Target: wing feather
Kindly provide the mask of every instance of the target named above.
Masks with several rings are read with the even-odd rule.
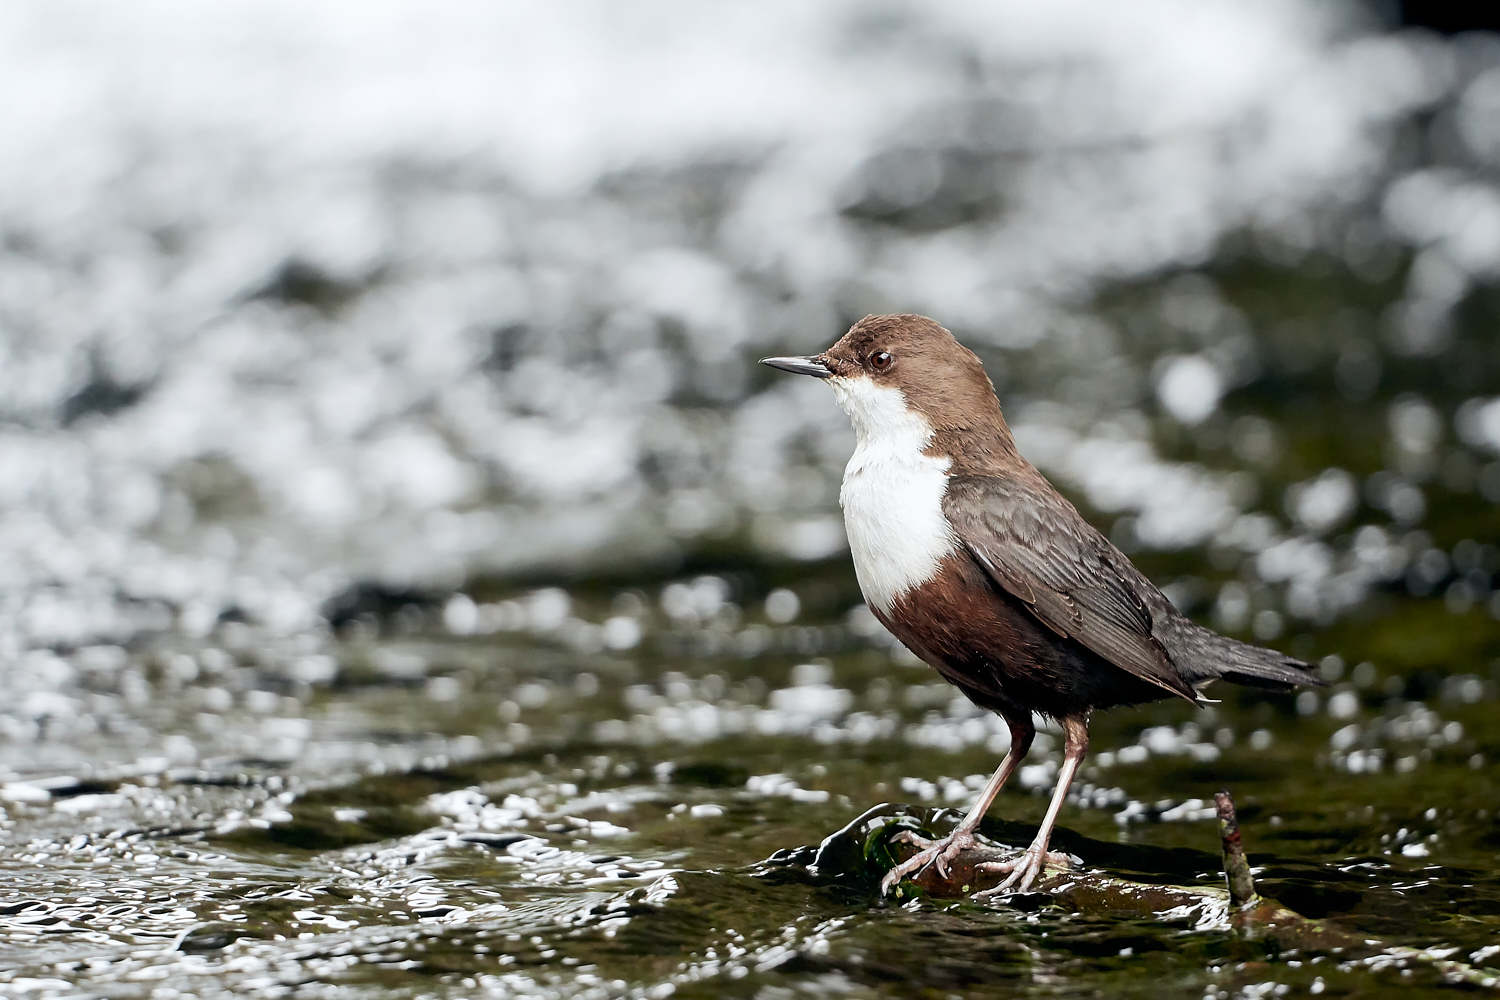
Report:
[[[963,476],[950,479],[943,508],[959,539],[994,583],[1026,604],[1039,621],[1061,637],[1071,637],[1116,666],[1191,701],[1198,696],[1179,674],[1159,641],[1153,635],[1153,619],[1142,589],[1154,588],[1105,537],[1085,521],[1067,501],[1048,487],[1005,477]]]

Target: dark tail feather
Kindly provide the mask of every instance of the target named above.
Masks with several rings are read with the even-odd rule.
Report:
[[[1201,684],[1214,679],[1222,679],[1241,685],[1282,690],[1298,686],[1323,686],[1327,684],[1312,665],[1280,652],[1255,646],[1223,636],[1190,622],[1183,622],[1184,627],[1167,647],[1174,664],[1190,683]]]

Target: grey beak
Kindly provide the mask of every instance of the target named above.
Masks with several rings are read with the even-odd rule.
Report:
[[[806,357],[772,357],[761,359],[759,363],[792,373],[813,376],[819,378],[830,378],[833,373],[816,355]]]

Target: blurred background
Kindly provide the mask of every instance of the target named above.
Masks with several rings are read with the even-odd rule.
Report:
[[[1,713],[12,741],[137,703],[213,672],[191,650],[240,646],[275,691],[339,677],[332,644],[353,637],[529,631],[585,652],[631,649],[656,624],[721,629],[822,620],[874,635],[857,607],[836,494],[853,435],[823,386],[756,367],[760,355],[819,351],[865,313],[912,310],[936,317],[983,357],[1024,451],[1193,615],[1311,658],[1400,609],[1419,649],[1399,666],[1470,674],[1491,685],[1500,394],[1500,41],[1390,5],[1071,1],[1059,3],[770,3],[707,10],[693,3],[311,7],[289,3],[16,4],[3,11],[0,190],[0,666],[13,697]]]
[[[1211,792],[1232,786],[1264,891],[1310,916],[1348,920],[1359,936],[1494,959],[1500,762],[1500,38],[1462,5],[1318,0],[924,0],[350,3],[45,0],[0,4],[0,989],[145,997],[160,978],[215,997],[365,982],[352,995],[463,995],[492,973],[491,996],[822,996],[952,992],[1028,963],[1103,996],[1180,981],[1184,996],[1285,993],[1245,965],[1223,979],[1177,924],[971,911],[986,933],[957,932],[949,918],[745,875],[762,858],[787,867],[875,802],[965,808],[1008,747],[1009,733],[896,644],[860,604],[836,498],[854,436],[826,386],[755,365],[759,356],[820,352],[866,313],[924,312],[983,358],[1022,450],[1191,616],[1316,663],[1330,686],[1289,696],[1229,688],[1215,705],[1158,704],[1103,714],[1063,819],[1065,848],[1161,878],[1168,847],[1213,850]],[[1022,844],[1059,767],[1059,731],[1046,726],[986,832]],[[1387,965],[1273,969],[1300,991],[1369,992]],[[1166,870],[1212,882],[1213,857],[1187,852]]]

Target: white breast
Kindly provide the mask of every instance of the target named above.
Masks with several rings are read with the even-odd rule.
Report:
[[[839,403],[850,417],[857,435],[857,447],[847,466],[841,491],[841,503],[858,582],[866,599],[873,607],[889,612],[899,596],[934,576],[941,561],[955,549],[956,540],[941,508],[950,460],[922,454],[932,437],[932,428],[920,413],[909,408],[900,389],[875,385],[868,377],[830,379]]]

